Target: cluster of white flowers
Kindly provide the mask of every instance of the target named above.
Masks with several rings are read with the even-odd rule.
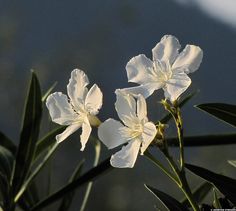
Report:
[[[109,119],[101,123],[96,116],[101,108],[103,95],[99,87],[95,84],[88,90],[87,86],[89,82],[88,78],[82,70],[76,69],[72,71],[67,90],[69,98],[60,92],[55,92],[48,97],[46,104],[50,114],[52,121],[58,124],[68,126],[64,132],[56,136],[56,140],[60,142],[64,140],[82,126],[82,133],[80,137],[81,145],[81,151],[83,151],[91,133],[91,126],[98,126],[98,138],[110,149],[114,148],[120,145],[124,145],[120,151],[112,155],[110,162],[112,166],[120,168],[133,168],[139,152],[143,154],[156,135],[157,131],[155,124],[149,121],[147,117],[147,108],[145,98],[149,97],[154,91],[162,88],[164,91],[165,98],[173,102],[190,86],[191,80],[187,74],[191,73],[198,69],[202,60],[203,54],[202,50],[198,46],[192,45],[187,45],[181,53],[179,53],[180,46],[179,42],[174,36],[166,35],[161,40],[152,50],[153,58],[153,62],[142,54],[132,58],[127,64],[126,69],[129,82],[133,82],[139,84],[139,86],[129,88],[119,89],[115,90],[116,98],[115,107],[118,115],[122,122],[113,119]]]

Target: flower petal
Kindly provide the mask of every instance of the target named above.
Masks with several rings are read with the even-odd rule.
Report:
[[[69,125],[76,121],[78,117],[78,116],[74,111],[71,106],[69,102],[68,104],[68,99],[66,95],[65,95],[60,92],[56,92],[50,95],[49,95],[46,101],[46,105],[49,111],[52,121],[58,124],[63,125]]]
[[[187,75],[185,72],[176,72],[178,73],[173,73],[172,78],[168,80],[165,87],[163,88],[164,90],[165,97],[169,99],[172,102],[178,98],[189,86],[191,84],[191,80]]]
[[[137,115],[140,120],[148,118],[147,117],[147,107],[146,102],[143,96],[140,94],[139,96],[138,94],[137,103]]]
[[[151,79],[152,80],[150,75],[149,74],[149,69],[153,69],[153,62],[144,55],[142,54],[135,57],[134,57],[127,63],[126,68],[128,80],[130,82],[139,83],[137,84],[142,84],[149,83]]]
[[[116,147],[127,142],[127,140],[122,136],[121,131],[124,127],[120,122],[113,119],[108,119],[100,125],[98,129],[98,136],[101,141],[109,148],[107,149],[111,149]]]
[[[203,52],[200,47],[193,45],[186,45],[186,47],[184,49],[179,55],[174,63],[172,68],[175,69],[183,68],[187,70],[185,71],[187,74],[196,71],[199,67],[202,61],[203,56]]]
[[[153,94],[154,91],[163,87],[163,84],[161,83],[151,83],[147,84],[134,87],[125,88],[121,89],[122,92],[128,94],[137,95],[141,94],[144,98],[146,98]]]
[[[85,147],[91,133],[92,129],[90,125],[91,124],[89,124],[86,122],[85,121],[82,125],[82,134],[80,135],[81,149],[79,150],[83,151]]]
[[[72,103],[76,110],[79,110],[80,106],[81,108],[81,103],[83,103],[85,98],[86,93],[87,95],[87,89],[86,87],[89,83],[89,81],[87,76],[82,70],[78,69],[74,69],[71,73],[71,77],[67,86],[67,91]]]
[[[69,126],[68,126],[63,133],[60,134],[56,136],[57,143],[59,143],[63,141],[69,136],[81,127],[81,124],[74,124]]]
[[[118,115],[121,120],[125,123],[125,118],[128,117],[132,117],[136,116],[136,102],[133,96],[129,94],[127,94],[118,89],[114,92],[116,93],[116,98],[115,107]]]
[[[159,60],[160,61],[168,62],[172,65],[179,53],[178,50],[179,52],[180,47],[181,47],[177,38],[171,35],[165,35],[161,40],[152,50],[153,57],[153,61]]]
[[[100,109],[102,105],[103,95],[99,87],[95,84],[90,88],[90,89],[87,94],[85,101],[85,107],[87,111],[89,111],[90,114],[95,115],[99,112],[99,108]]]
[[[132,168],[134,165],[136,161],[139,151],[141,143],[139,139],[138,139],[130,141],[126,146],[123,146],[121,150],[113,155],[112,156],[110,162],[113,167],[122,168]]]
[[[151,122],[146,122],[148,123],[145,123],[144,127],[144,131],[142,135],[143,140],[142,142],[141,151],[141,155],[143,155],[143,154],[147,148],[153,140],[154,139],[157,132],[156,126]]]

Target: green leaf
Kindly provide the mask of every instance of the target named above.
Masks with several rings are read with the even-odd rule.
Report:
[[[50,94],[51,94],[52,90],[56,87],[57,83],[56,81],[54,84],[53,82],[53,84],[42,97],[42,102],[46,102],[45,101]]]
[[[60,144],[56,143],[54,145],[48,152],[45,156],[43,160],[43,161],[40,162],[40,163],[33,172],[31,172],[27,179],[26,179],[17,193],[14,199],[15,202],[17,202],[28,187],[32,182],[33,180],[37,175],[40,171],[45,165],[49,159],[53,154],[55,150],[56,150],[59,145]]]
[[[225,104],[221,103],[210,103],[206,104],[203,104],[195,106],[200,109],[225,122],[235,127],[236,127],[236,105]]]
[[[101,144],[99,140],[95,138],[94,139],[91,135],[90,139],[94,145],[95,154],[94,159],[93,167],[96,167],[98,164],[100,156],[101,148]],[[80,208],[80,211],[84,211],[90,194],[93,184],[93,183],[91,180],[87,185],[83,200]]]
[[[9,184],[10,183],[10,179],[12,172],[13,163],[14,161],[14,157],[10,151],[5,148],[1,146],[0,147],[0,172],[3,176],[4,174],[8,180]]]
[[[189,99],[190,100],[199,92],[198,90],[190,94],[186,97],[179,103],[179,107],[183,107],[188,101],[189,103]],[[169,121],[172,117],[173,116],[169,113],[161,119],[160,122],[164,124],[168,123]]]
[[[15,144],[6,136],[1,132],[0,133],[0,144],[1,146],[6,148],[7,149],[8,149],[14,156],[17,150],[17,148]]]
[[[173,210],[174,211],[188,211],[188,209],[183,205],[175,199],[167,194],[163,192],[152,187],[145,184],[145,186],[147,189],[148,190],[156,197],[160,200],[167,209],[171,211]]]
[[[12,186],[14,190],[13,192],[16,193],[20,188],[29,170],[34,154],[39,132],[41,118],[42,110],[41,92],[39,83],[36,74],[32,71],[32,75],[25,107],[23,120],[23,124],[20,137],[20,141],[19,146],[17,152],[15,165],[13,177]]]
[[[218,198],[216,189],[214,187],[213,190],[213,198],[214,196],[213,205],[216,209],[217,208],[221,209],[222,208]]]
[[[56,135],[60,134],[61,133],[65,130],[67,126],[61,126],[57,128],[50,132],[37,142],[36,149],[34,157],[34,160],[38,158],[39,155],[47,150],[51,147],[56,143],[56,138],[55,140]]]
[[[73,191],[64,196],[60,205],[58,211],[64,211],[69,210],[71,204],[74,196],[75,195],[75,191]],[[69,184],[77,179],[81,174],[84,163],[84,160],[81,160],[83,161],[79,162],[73,173],[70,178],[68,184]]]
[[[7,210],[9,205],[10,205],[10,197],[9,193],[10,185],[10,180],[12,172],[14,157],[11,152],[7,149],[1,146],[0,147],[0,190],[2,198],[3,204],[4,209]]]
[[[195,174],[210,182],[223,194],[233,203],[236,204],[236,180],[232,179],[232,178],[221,175],[213,172],[201,167],[189,164],[186,164],[186,168],[188,169]]]
[[[193,147],[197,146],[198,147],[202,146],[221,145],[236,144],[236,135],[235,133],[231,134],[233,133],[229,134],[220,134],[210,135],[192,136],[188,136],[184,137],[184,146],[187,147]],[[179,143],[177,138],[166,138],[167,141],[169,146],[178,146]]]
[[[29,210],[33,211],[38,210],[48,205],[61,198],[72,191],[73,191],[77,188],[91,181],[95,181],[96,178],[100,176],[107,171],[112,169],[110,163],[110,158],[109,158],[104,161],[100,163],[97,167],[93,168],[74,181],[67,185],[63,187],[48,197],[38,203],[32,208]]]
[[[193,191],[193,196],[195,200],[199,205],[202,201],[210,191],[212,188],[212,184],[208,183],[209,182],[205,182],[198,187],[198,188]],[[185,198],[183,202],[182,200],[182,204],[187,207],[187,206],[190,207],[189,201],[186,199]]]
[[[236,160],[228,160],[228,163],[235,167],[236,167]]]

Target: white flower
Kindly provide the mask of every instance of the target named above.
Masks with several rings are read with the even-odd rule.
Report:
[[[99,126],[98,131],[98,136],[103,143],[110,149],[114,148],[120,145],[125,144],[120,151],[112,155],[110,162],[113,167],[124,168],[132,168],[134,165],[138,154],[140,150],[142,155],[149,145],[153,140],[155,136],[157,131],[155,125],[147,120],[147,114],[146,101],[142,95],[137,95],[137,102],[132,95],[122,93],[120,90],[116,90],[117,99],[115,105],[116,110],[120,119],[122,120],[123,124],[120,122],[113,119],[109,119],[104,122]]]
[[[180,45],[178,40],[173,36],[169,35],[165,35],[161,40],[152,50],[153,57],[153,61],[152,61],[142,54],[132,58],[127,64],[126,69],[127,71],[128,81],[140,84],[140,86],[123,89],[126,93],[141,94],[146,98],[152,94],[156,90],[162,88],[164,92],[166,98],[173,102],[175,100],[188,88],[191,83],[191,79],[186,75],[195,71],[199,68],[203,55],[202,50],[198,46],[192,45],[187,45],[181,53],[179,53]]]
[[[47,98],[46,105],[49,111],[52,121],[58,124],[63,125],[68,125],[64,132],[56,136],[57,142],[61,142],[81,127],[82,127],[82,133],[80,137],[81,145],[81,151],[83,151],[90,135],[92,129],[90,125],[95,126],[99,124],[99,119],[95,116],[98,112],[102,105],[102,100],[103,96],[101,91],[99,87],[95,84],[89,90],[86,86],[90,83],[87,76],[82,70],[76,69],[71,72],[71,77],[67,86],[67,91],[69,98],[65,95],[60,92],[56,92],[52,94]]]

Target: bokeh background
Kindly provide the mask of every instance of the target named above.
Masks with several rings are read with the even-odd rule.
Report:
[[[236,68],[236,2],[232,0],[136,0],[85,1],[75,0],[65,1],[61,0],[21,1],[14,0],[10,1],[0,0],[0,112],[0,129],[16,143],[18,142],[23,107],[31,68],[36,70],[44,92],[56,81],[59,82],[54,90],[65,92],[71,71],[75,68],[81,68],[87,73],[92,83],[97,83],[102,89],[104,96],[104,104],[99,116],[103,121],[109,117],[117,118],[113,105],[115,101],[114,89],[134,85],[127,83],[125,67],[130,58],[142,53],[151,58],[151,50],[164,34],[174,34],[180,41],[183,47],[188,43],[198,45],[203,49],[204,53],[203,63],[198,71],[191,75],[193,83],[187,92],[201,90],[183,110],[183,115],[186,135],[194,135],[215,133],[234,132],[233,128],[218,121],[195,109],[192,105],[209,102],[236,103],[236,90],[235,86]],[[136,211],[163,209],[156,199],[142,185],[146,183],[166,192],[181,200],[182,195],[171,181],[143,157],[139,157],[138,161],[133,169],[114,170],[96,181],[88,202],[87,211],[97,210],[110,211]],[[81,158],[86,157],[85,171],[91,167],[93,155],[93,147],[89,143],[84,153],[80,152],[79,131],[62,143],[54,157],[37,179],[40,184],[40,194],[43,198],[48,191],[54,191],[67,181],[71,173]],[[227,164],[227,159],[235,159],[235,146],[220,146],[220,147],[186,148],[186,158],[187,162],[203,166],[217,172],[223,173],[232,177],[236,177],[236,170]],[[149,118],[155,122],[163,116],[163,110],[158,103],[164,94],[160,92],[148,99]],[[80,188],[77,193],[71,209],[75,211],[79,209],[84,188]],[[47,109],[45,113],[43,132],[55,126],[48,122]],[[202,181],[198,178],[191,176],[190,183],[193,188]],[[101,161],[113,153],[103,147]],[[176,130],[170,125],[167,135],[174,136]],[[49,172],[51,172],[50,181],[50,190],[47,189]],[[55,204],[46,210],[56,210]],[[157,152],[157,157],[164,162],[162,158]]]

